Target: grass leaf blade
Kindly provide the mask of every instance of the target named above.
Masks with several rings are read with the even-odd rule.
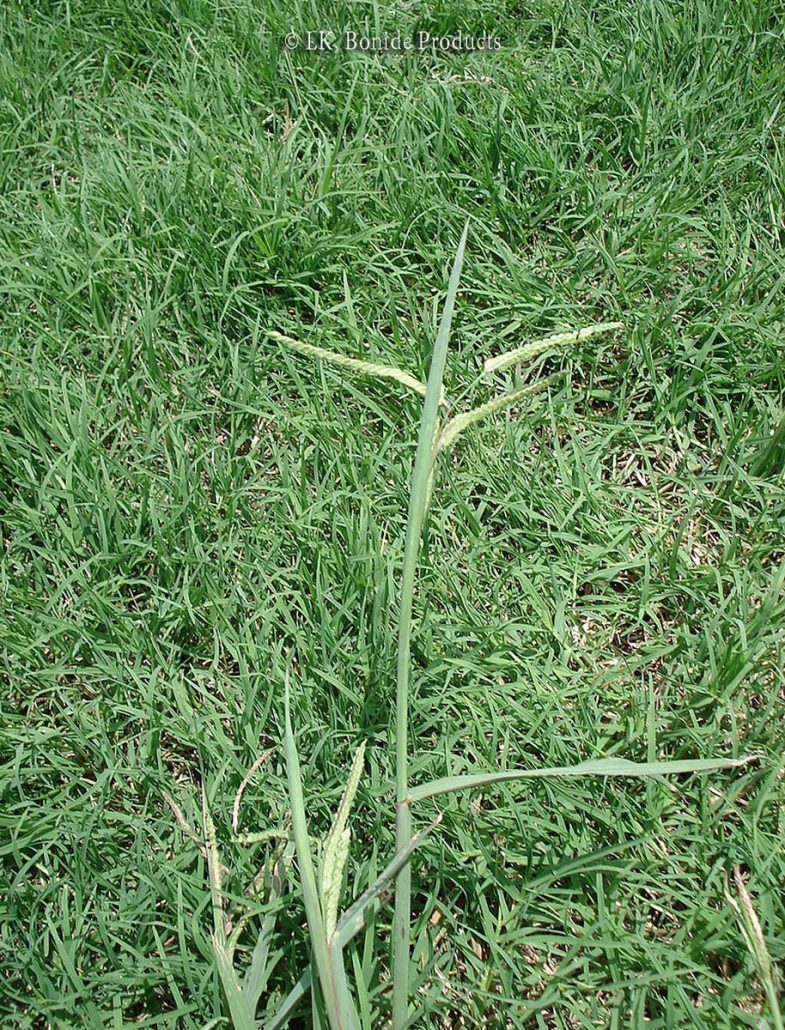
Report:
[[[335,1030],[353,1025],[351,1011],[347,1011],[346,1001],[342,983],[335,976],[335,962],[328,943],[321,906],[308,833],[299,761],[291,723],[288,677],[285,692],[285,734],[284,741],[289,797],[292,814],[292,831],[299,868],[304,901],[314,959],[331,1027]]]
[[[335,938],[343,947],[362,929],[370,912],[378,907],[379,895],[405,864],[409,862],[414,852],[432,831],[443,820],[440,813],[430,824],[410,839],[406,847],[401,851],[397,852],[385,868],[367,889],[356,900],[339,919],[336,930]]]
[[[275,1014],[264,1026],[264,1030],[279,1030],[286,1025],[295,1012],[297,1006],[311,987],[312,975],[310,967],[304,971]]]
[[[470,774],[444,777],[416,787],[409,792],[411,803],[457,791],[475,789],[501,783],[527,779],[569,777],[596,776],[612,777],[617,776],[648,777],[697,773],[742,766],[751,761],[754,755],[738,759],[714,759],[637,763],[619,758],[591,760],[573,766]]]
[[[268,959],[276,918],[273,913],[268,913],[264,918],[258,939],[253,951],[251,961],[245,976],[244,989],[253,1000],[254,1010],[266,985],[269,973]],[[270,890],[268,900],[271,903],[277,900],[281,895],[294,849],[294,845],[290,841],[273,866]]]
[[[726,899],[737,916],[745,943],[753,959],[768,1000],[770,1013],[775,1030],[783,1030],[783,1018],[780,1003],[780,984],[776,968],[771,959],[763,932],[762,926],[739,865],[733,867],[733,877],[738,897],[737,901],[731,894],[727,885],[725,890]]]
[[[454,260],[443,310],[432,356],[422,413],[410,495],[402,575],[398,638],[396,704],[396,788],[398,802],[396,824],[396,850],[401,851],[408,846],[411,835],[411,815],[409,805],[404,803],[408,788],[408,703],[412,615],[415,574],[433,464],[438,415],[448,344],[469,227],[467,220]],[[393,1027],[398,1030],[406,1025],[408,1014],[409,942],[411,896],[410,865],[406,862],[397,877],[393,938]]]

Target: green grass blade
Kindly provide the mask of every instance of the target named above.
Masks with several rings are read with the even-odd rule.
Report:
[[[348,986],[343,959],[342,947],[336,942],[328,944],[328,952],[330,964],[331,977],[340,1014],[340,1022],[333,1026],[333,1030],[339,1027],[343,1030],[361,1030],[359,1016]]]
[[[738,900],[733,897],[726,886],[726,899],[737,916],[744,941],[753,959],[768,1000],[771,1019],[775,1030],[784,1030],[782,1013],[779,1000],[780,986],[776,968],[771,959],[763,932],[762,927],[740,868],[737,864],[733,870],[734,879]]]
[[[378,910],[380,903],[380,895],[384,889],[410,859],[413,853],[440,822],[442,818],[441,812],[431,823],[411,839],[404,850],[395,854],[383,871],[339,918],[333,941],[341,948],[345,948],[362,929],[372,913]],[[285,1025],[308,990],[311,983],[311,972],[309,967],[303,973],[282,1004],[275,1016],[265,1026],[265,1030],[277,1030]]]
[[[210,940],[215,963],[232,1018],[233,1024],[238,1030],[254,1030],[253,1007],[240,982],[234,967],[234,942],[227,939],[222,888],[222,867],[218,850],[216,830],[209,806],[206,789],[203,782],[201,792],[204,835],[209,878],[214,929],[210,936]]]
[[[453,314],[468,232],[468,221],[461,236],[453,265],[443,311],[431,360],[426,393],[422,411],[410,496],[402,576],[398,639],[396,700],[396,789],[399,803],[406,799],[408,788],[408,704],[412,613],[415,573],[428,495],[444,370]],[[409,940],[411,880],[410,866],[407,862],[398,873],[393,934],[393,1027],[398,1030],[406,1025],[408,1015]],[[401,851],[408,846],[411,835],[411,820],[409,805],[398,805],[396,827],[396,850]]]
[[[268,980],[271,965],[268,960],[276,919],[274,914],[270,913],[264,918],[259,936],[252,955],[252,959],[245,976],[243,989],[253,1001],[254,1011]],[[294,848],[293,844],[289,842],[275,864],[272,871],[270,891],[268,900],[272,903],[280,897],[286,879]]]
[[[352,1010],[347,1007],[345,986],[336,975],[336,963],[328,943],[321,906],[308,833],[299,761],[291,723],[288,677],[285,692],[285,734],[284,743],[289,797],[292,814],[292,831],[299,867],[305,907],[314,959],[324,998],[325,1005],[332,1030],[355,1026]]]
[[[379,896],[386,886],[411,859],[414,852],[432,831],[442,820],[441,812],[429,825],[410,839],[406,847],[401,851],[396,853],[385,868],[367,889],[346,911],[341,917],[336,927],[335,940],[343,947],[363,928],[370,914],[376,910],[380,904]]]
[[[525,779],[568,777],[599,776],[612,777],[618,776],[649,777],[697,773],[742,766],[752,760],[754,756],[749,756],[739,759],[713,759],[638,763],[618,758],[587,761],[573,766],[523,770],[515,770],[444,777],[413,788],[408,796],[412,803],[456,791],[472,789]]]
[[[552,348],[578,342],[593,336],[612,331],[624,327],[622,322],[597,323],[580,329],[551,335],[522,347],[491,358],[487,359],[484,365],[484,373],[489,374],[502,371],[514,365],[531,359]]]
[[[310,988],[312,983],[312,976],[311,969],[307,968],[302,974],[279,1008],[274,1017],[266,1022],[263,1030],[279,1030],[287,1024],[294,1014],[298,1005]]]
[[[423,397],[426,393],[426,385],[409,373],[396,367],[380,365],[351,357],[301,341],[275,330],[268,330],[267,335],[283,344],[290,349],[307,356],[327,361],[353,374],[392,380]]]
[[[485,418],[501,411],[520,401],[545,390],[559,379],[559,375],[555,374],[530,385],[501,395],[482,405],[467,412],[458,414],[445,424],[437,440],[436,449],[437,455],[453,444],[458,435],[468,428]]]
[[[217,941],[216,934],[211,934],[211,941],[217,969],[224,990],[232,1020],[233,1030],[255,1030],[256,1026],[255,1011],[256,1001],[250,993],[245,991],[241,986],[234,968],[232,950]]]

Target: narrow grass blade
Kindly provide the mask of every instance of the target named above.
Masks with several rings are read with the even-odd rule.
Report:
[[[733,870],[734,881],[738,897],[738,901],[732,896],[726,887],[726,899],[736,914],[746,945],[752,956],[767,997],[771,1019],[775,1030],[783,1030],[783,1020],[779,998],[779,988],[777,972],[769,953],[758,916],[740,868],[737,864]]]
[[[411,835],[411,817],[408,805],[402,804],[408,793],[408,703],[412,614],[415,574],[433,464],[439,407],[449,338],[468,232],[467,221],[454,260],[443,311],[432,356],[422,413],[410,495],[402,575],[398,639],[396,700],[396,787],[398,803],[396,826],[396,850],[400,852],[408,846]],[[405,1026],[408,1016],[409,938],[411,895],[410,865],[406,863],[398,873],[393,931],[393,1029],[398,1030]]]
[[[363,894],[347,909],[338,922],[334,938],[343,948],[363,928],[370,914],[378,909],[380,903],[379,896],[386,886],[411,859],[413,853],[440,822],[442,818],[441,812],[428,826],[411,838],[404,849],[396,853],[385,868]]]
[[[263,1030],[279,1030],[286,1025],[293,1015],[298,1005],[310,988],[312,983],[312,976],[311,969],[307,968],[302,974],[279,1008],[274,1017],[266,1022]]]
[[[559,379],[559,375],[555,374],[525,387],[505,393],[478,407],[455,416],[445,424],[437,440],[436,450],[438,454],[453,444],[458,435],[484,418],[497,413],[520,401],[545,390]]]
[[[283,344],[290,349],[307,356],[327,361],[354,374],[392,380],[423,397],[426,393],[426,385],[407,372],[396,367],[380,365],[344,355],[301,341],[274,330],[268,330],[267,335]]]
[[[271,913],[264,918],[259,936],[252,955],[252,959],[246,974],[243,987],[251,1000],[254,1012],[268,980],[271,966],[268,960],[274,927],[276,922],[275,915]],[[289,843],[275,863],[272,872],[269,899],[270,904],[278,899],[282,892],[294,850],[293,844]]]
[[[440,822],[442,818],[441,812],[430,824],[411,839],[404,850],[395,854],[390,862],[369,887],[355,901],[338,920],[333,942],[344,949],[362,929],[370,915],[378,909],[381,903],[380,895],[384,889],[397,874],[405,863],[409,862],[413,853]],[[305,970],[282,1004],[275,1016],[265,1026],[265,1030],[278,1030],[285,1025],[308,990],[311,984],[311,968]]]
[[[232,1019],[233,1030],[256,1030],[255,1008],[256,1004],[251,995],[243,990],[239,982],[234,968],[232,950],[221,944],[213,933],[211,940],[216,965]]]
[[[552,348],[568,344],[575,343],[596,335],[624,327],[622,322],[596,323],[580,329],[551,335],[522,347],[485,360],[484,369],[485,374],[500,372],[514,365],[531,359]]]
[[[285,693],[285,732],[284,743],[289,797],[292,814],[292,831],[298,862],[308,925],[314,959],[324,998],[325,1005],[332,1030],[343,1030],[356,1025],[356,1014],[347,1002],[348,994],[343,975],[339,976],[335,959],[327,940],[308,833],[298,754],[291,725],[288,678]]]
[[[323,858],[320,873],[320,887],[325,924],[326,936],[331,938],[335,930],[345,865],[348,856],[350,833],[347,825],[348,819],[361,776],[365,752],[364,741],[355,753],[347,783],[332,826],[325,842]]]
[[[617,758],[586,761],[575,766],[495,772],[444,777],[416,787],[409,792],[409,799],[411,803],[457,791],[474,789],[524,779],[593,776],[618,777],[640,776],[653,777],[697,773],[742,766],[751,761],[754,755],[738,759],[712,759],[639,763]]]

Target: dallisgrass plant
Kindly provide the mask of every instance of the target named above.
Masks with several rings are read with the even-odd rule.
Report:
[[[409,705],[413,603],[418,556],[439,457],[468,428],[547,389],[559,377],[555,375],[503,392],[473,409],[451,415],[442,384],[468,230],[468,223],[457,248],[426,384],[406,371],[338,354],[272,330],[267,335],[298,353],[331,363],[350,373],[390,380],[424,398],[411,485],[401,581],[398,626],[395,731],[396,851],[370,887],[341,913],[340,906],[350,842],[350,814],[363,769],[365,745],[358,747],[328,836],[315,848],[309,833],[299,760],[291,719],[289,679],[285,688],[285,755],[291,819],[291,843],[281,845],[272,857],[267,876],[271,899],[278,896],[293,854],[296,858],[311,943],[312,961],[265,1030],[276,1030],[286,1024],[309,989],[313,992],[314,1019],[323,1011],[332,1030],[354,1030],[364,1025],[347,980],[344,954],[348,945],[380,906],[384,889],[395,880],[395,904],[392,935],[392,1026],[400,1030],[410,1023],[411,860],[415,850],[440,821],[440,815],[418,833],[413,833],[413,805],[427,799],[523,779],[565,777],[651,777],[667,783],[667,775],[689,774],[744,765],[750,758],[636,762],[615,758],[587,761],[572,766],[476,772],[413,785],[409,781]],[[257,1027],[256,1009],[276,958],[269,958],[274,917],[266,918],[246,974],[241,978],[234,967],[234,951],[245,924],[242,920],[233,927],[222,903],[222,867],[208,805],[203,798],[204,846],[210,879],[214,924],[211,946],[234,1026],[241,1030]],[[504,371],[556,348],[621,328],[622,323],[612,321],[552,335],[487,360],[484,375]],[[742,903],[733,906],[746,919],[747,937],[769,986],[767,959],[741,893]],[[278,834],[264,831],[235,839],[242,843]]]

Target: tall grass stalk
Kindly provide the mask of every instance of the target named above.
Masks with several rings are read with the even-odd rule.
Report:
[[[433,465],[439,408],[444,370],[453,314],[468,232],[467,221],[455,256],[446,299],[432,356],[421,420],[411,488],[402,573],[398,635],[395,738],[396,773],[396,851],[402,851],[411,839],[411,812],[408,797],[408,724],[412,611],[416,567]],[[409,931],[411,914],[411,865],[407,863],[397,876],[393,933],[393,1025],[403,1027],[408,1020]]]

